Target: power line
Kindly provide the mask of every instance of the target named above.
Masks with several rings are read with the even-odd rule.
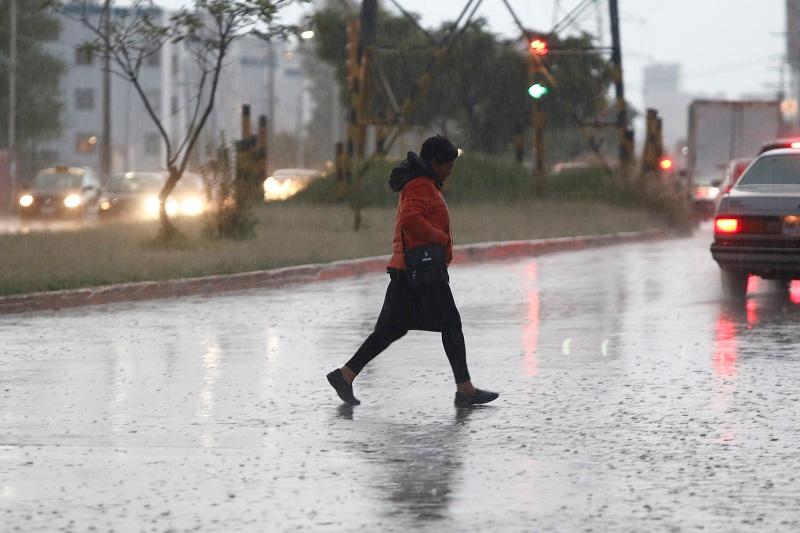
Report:
[[[565,31],[575,24],[577,19],[590,4],[591,0],[581,0],[563,19],[554,25],[550,32],[551,35],[561,31]]]
[[[696,78],[723,73],[743,67],[764,63],[764,60],[777,58],[775,54],[764,56],[743,61],[706,69],[694,71],[680,76],[682,80],[688,78]],[[656,76],[647,80],[647,85],[660,85],[670,83],[674,80],[671,76]]]

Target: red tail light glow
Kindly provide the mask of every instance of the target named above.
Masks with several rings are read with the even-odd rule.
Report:
[[[797,142],[792,142],[790,146],[792,147],[790,148],[796,149],[800,148],[800,141],[795,141]]]
[[[717,218],[715,221],[715,232],[720,233],[731,234],[739,232],[740,230],[739,220],[735,218]]]

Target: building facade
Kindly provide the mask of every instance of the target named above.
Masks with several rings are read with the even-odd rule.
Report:
[[[64,9],[68,16],[60,16],[62,30],[59,39],[45,44],[49,53],[60,58],[67,67],[61,82],[61,92],[64,105],[62,120],[64,130],[59,138],[48,142],[44,147],[52,153],[59,164],[99,168],[100,152],[100,141],[102,133],[103,83],[102,57],[97,54],[90,54],[81,48],[84,43],[91,42],[93,38],[92,31],[70,16],[78,16],[84,8],[91,19],[99,20],[101,9],[99,5],[68,4]],[[164,167],[164,146],[157,127],[149,117],[142,101],[131,83],[117,75],[111,75],[111,134],[112,170],[157,170]],[[163,117],[168,129],[172,126],[173,119],[170,113],[170,105],[178,96],[172,73],[173,45],[169,42],[160,52],[147,58],[142,68],[140,82],[155,112]],[[112,16],[119,19],[131,16],[130,8],[112,8]],[[155,16],[163,20],[168,16],[166,12],[156,9]]]
[[[677,63],[656,63],[645,67],[643,79],[643,100],[646,108],[652,108],[657,110],[663,119],[663,138],[664,146],[670,151],[674,151],[676,146],[687,138],[688,124],[688,109],[693,96],[684,92],[682,87],[681,66]]]
[[[241,130],[241,106],[249,103],[255,125],[259,114],[268,115],[271,134],[284,133],[303,138],[310,111],[309,97],[301,53],[302,43],[270,42],[248,35],[233,42],[222,72],[214,108],[195,149],[195,161],[202,161],[205,149],[218,143],[223,133],[228,143],[239,139]],[[102,135],[103,81],[102,57],[92,57],[80,47],[94,38],[91,30],[75,19],[84,8],[96,23],[102,11],[99,5],[76,3],[65,6],[66,15],[59,16],[62,28],[59,40],[45,43],[48,52],[62,60],[67,68],[61,82],[61,91],[64,107],[62,119],[63,129],[60,137],[43,144],[42,148],[52,154],[57,164],[100,168],[100,140]],[[111,126],[112,172],[133,170],[154,171],[166,169],[165,143],[132,83],[118,75],[111,75]],[[161,120],[173,144],[182,140],[198,90],[199,70],[193,58],[183,46],[167,42],[159,52],[147,58],[141,70],[140,83],[154,111]],[[131,16],[131,7],[112,8],[112,16],[120,19]],[[171,13],[159,8],[152,8],[156,17],[166,24]]]

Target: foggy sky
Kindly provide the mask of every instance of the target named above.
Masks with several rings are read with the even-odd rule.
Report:
[[[637,107],[642,107],[642,70],[647,64],[657,62],[680,62],[683,66],[683,91],[713,96],[723,93],[731,98],[754,93],[775,93],[779,76],[778,66],[785,51],[785,0],[619,0],[627,98]],[[456,18],[467,0],[397,0],[407,10],[421,14],[423,25],[431,26]],[[526,26],[549,31],[553,24],[553,8],[556,0],[509,0]],[[477,14],[487,19],[492,30],[508,36],[519,35],[518,30],[501,0],[485,0]],[[590,8],[582,15],[580,27],[594,33],[597,27],[594,8]],[[560,0],[562,16],[578,4],[580,0]],[[603,29],[608,42],[609,37],[606,1],[600,1],[603,8]],[[301,11],[311,11],[313,7],[292,8],[285,18],[296,19]],[[381,0],[385,8],[394,9],[389,0]]]
[[[745,95],[775,95],[778,91],[781,61],[785,54],[785,0],[618,0],[621,14],[621,32],[626,99],[639,109],[644,109],[642,80],[644,66],[654,63],[677,62],[683,66],[682,91],[699,96],[736,98]],[[549,31],[554,23],[554,4],[560,4],[560,18],[579,4],[580,0],[508,0],[527,28]],[[466,0],[397,0],[405,9],[421,15],[423,26],[438,26],[442,21],[455,20],[466,4]],[[508,37],[518,36],[519,32],[502,0],[484,0],[477,14],[487,20],[491,30]],[[295,24],[325,1],[314,0],[302,6],[290,6],[283,11],[281,21]],[[595,34],[598,27],[595,11],[592,6],[584,12],[577,27]],[[610,42],[606,0],[598,0],[602,8],[602,23],[606,45]],[[186,0],[156,0],[159,4],[173,8],[183,4]],[[378,0],[385,9],[396,10],[390,0]]]

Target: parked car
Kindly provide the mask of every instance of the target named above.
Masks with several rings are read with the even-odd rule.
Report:
[[[273,174],[266,179],[263,184],[265,202],[284,200],[296,194],[307,187],[313,181],[322,177],[323,173],[320,170],[310,169],[289,168],[276,170]]]
[[[19,212],[22,219],[38,217],[46,218],[81,219],[94,208],[100,195],[101,183],[97,173],[89,167],[57,166],[41,170],[30,184],[23,190],[18,199]]]
[[[126,172],[113,175],[104,189],[98,205],[99,216],[104,219],[120,217],[142,219],[153,219],[159,216],[159,194],[168,178],[165,172]],[[186,172],[181,178],[166,203],[167,214],[171,216],[196,216],[206,211],[207,207],[202,179],[198,175]]]
[[[739,298],[745,296],[748,276],[754,275],[787,283],[793,279],[800,279],[800,149],[776,149],[764,153],[756,158],[729,192],[722,197],[716,210],[714,222],[714,242],[711,247],[712,258],[720,265],[723,287],[729,295]]]

